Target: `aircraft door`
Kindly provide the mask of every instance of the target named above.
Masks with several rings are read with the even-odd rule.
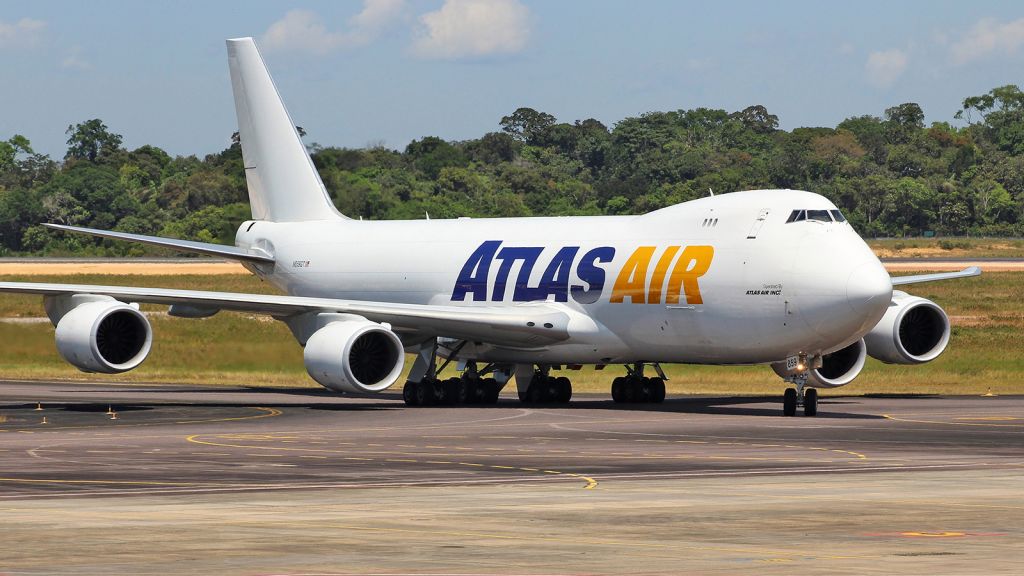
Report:
[[[761,209],[758,216],[747,235],[747,239],[755,239],[763,226],[770,212],[770,209]]]

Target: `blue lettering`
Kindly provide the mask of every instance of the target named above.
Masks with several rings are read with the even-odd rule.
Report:
[[[554,300],[558,302],[566,302],[568,298],[568,285],[574,259],[580,247],[563,247],[555,255],[543,273],[538,287],[528,289],[524,299],[514,298],[518,301],[547,300],[549,296],[554,296]]]
[[[472,294],[472,301],[485,301],[487,297],[487,283],[490,265],[502,241],[485,241],[476,249],[466,262],[459,275],[453,290],[451,301],[464,301],[467,294]]]
[[[581,260],[577,268],[577,276],[589,285],[589,289],[581,285],[573,285],[570,290],[574,300],[582,304],[591,304],[597,301],[603,291],[605,280],[605,270],[595,264],[599,262],[603,263],[612,262],[616,250],[612,247],[598,247],[587,252]]]
[[[505,247],[497,255],[497,259],[502,261],[498,271],[491,297],[491,301],[500,301],[504,300],[509,273],[514,262],[519,260],[523,261],[518,275],[513,293],[513,301],[518,301],[526,298],[527,284],[535,262],[544,249],[540,247]]]

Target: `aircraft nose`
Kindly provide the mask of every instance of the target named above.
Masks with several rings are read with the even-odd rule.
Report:
[[[867,317],[881,317],[891,301],[892,295],[892,283],[889,275],[880,262],[876,259],[856,266],[849,276],[847,284],[847,301],[850,307],[857,313]]]

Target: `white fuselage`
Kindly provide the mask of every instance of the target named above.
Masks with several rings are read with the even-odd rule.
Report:
[[[521,306],[530,301],[546,300],[570,313],[572,338],[558,344],[526,350],[470,343],[459,356],[482,361],[572,364],[644,361],[719,364],[774,362],[796,354],[829,353],[859,339],[877,323],[891,302],[891,280],[873,253],[846,222],[805,220],[786,223],[793,210],[837,210],[826,198],[808,192],[771,190],[732,193],[688,202],[638,216],[513,218],[395,221],[322,221],[297,223],[247,222],[239,229],[236,245],[268,251],[277,260],[273,269],[252,269],[291,295],[418,304],[476,306]]]

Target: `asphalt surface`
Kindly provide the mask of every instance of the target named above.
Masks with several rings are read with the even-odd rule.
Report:
[[[817,417],[782,417],[778,398],[671,398],[659,406],[618,406],[602,395],[576,399],[569,407],[524,406],[508,396],[492,407],[406,408],[396,395],[379,398],[342,398],[320,390],[0,382],[0,572],[23,573],[180,573],[217,571],[223,573],[677,573],[682,570],[770,573],[827,568],[828,573],[1020,573],[1024,560],[1024,397],[824,397]]]

